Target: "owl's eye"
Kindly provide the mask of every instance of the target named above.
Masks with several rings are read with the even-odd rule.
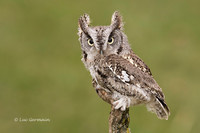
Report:
[[[93,40],[90,38],[88,40],[88,44],[91,46],[95,45],[94,44]]]
[[[108,44],[112,44],[114,42],[114,38],[113,37],[108,39]]]

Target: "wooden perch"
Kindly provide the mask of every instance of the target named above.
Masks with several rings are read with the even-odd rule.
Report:
[[[100,88],[96,88],[96,85],[93,81],[93,85],[96,89],[98,95],[105,101],[110,104],[111,104],[111,110],[109,120],[109,133],[130,133],[130,129],[128,128],[129,126],[130,118],[129,113],[129,109],[124,110],[126,111],[121,111],[119,108],[118,110],[114,109],[114,108],[111,103],[113,102],[112,99],[111,95],[110,93],[105,91],[105,90]]]
[[[128,127],[129,127],[129,123],[130,119],[129,114],[129,109],[127,109],[124,111],[114,109],[113,105],[111,108],[111,111],[109,119],[109,133],[130,133],[130,131]]]

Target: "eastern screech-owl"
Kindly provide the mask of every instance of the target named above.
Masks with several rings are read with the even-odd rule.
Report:
[[[111,24],[108,26],[90,26],[90,20],[89,15],[85,14],[78,19],[79,26],[78,31],[79,39],[81,46],[83,56],[82,60],[86,68],[89,70],[94,82],[96,90],[100,88],[103,89],[110,94],[111,102],[112,106],[116,109],[120,109],[123,111],[132,106],[140,104],[145,104],[148,110],[153,112],[157,114],[158,118],[163,119],[167,119],[170,113],[167,105],[164,100],[164,95],[161,89],[154,79],[150,70],[146,64],[133,52],[128,42],[127,37],[123,31],[123,25],[122,18],[117,11],[112,15]]]

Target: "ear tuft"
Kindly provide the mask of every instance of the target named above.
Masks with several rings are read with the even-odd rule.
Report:
[[[113,29],[118,29],[122,30],[123,29],[123,25],[124,25],[122,20],[122,16],[119,15],[121,14],[117,11],[115,11],[112,16],[111,23],[111,25],[115,28]]]
[[[80,17],[78,23],[79,27],[78,31],[79,29],[79,33],[84,32],[84,33],[88,33],[87,30],[88,26],[89,28],[90,22],[90,18],[88,14],[84,14],[84,15]]]

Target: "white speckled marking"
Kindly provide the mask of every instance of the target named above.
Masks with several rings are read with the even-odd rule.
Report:
[[[121,78],[122,76],[122,81],[125,82],[129,82],[130,81],[129,76],[126,72],[127,71],[122,71],[122,75]]]
[[[133,74],[132,76],[131,74],[130,79],[133,80],[134,78]]]
[[[136,86],[139,88],[141,88],[140,84],[137,83]]]
[[[112,72],[120,79],[124,82],[129,82],[130,81],[129,76],[126,72],[127,71],[122,71],[122,76],[116,74],[116,70],[117,68],[115,65],[114,71],[111,66],[112,65],[108,65],[107,63],[107,65]]]
[[[134,65],[134,63],[133,59],[129,56],[123,56],[123,58],[127,59],[130,63]]]

